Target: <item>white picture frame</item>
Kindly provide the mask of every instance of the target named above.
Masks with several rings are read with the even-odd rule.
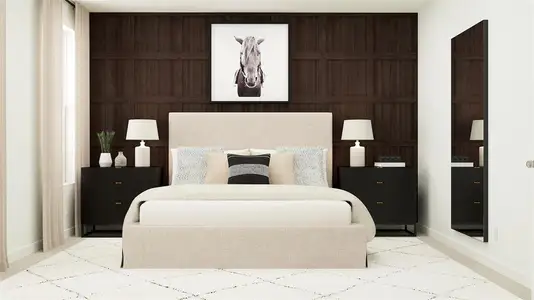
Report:
[[[289,24],[211,24],[211,53],[210,57],[211,79],[211,102],[289,102],[289,81],[290,77],[289,58]]]

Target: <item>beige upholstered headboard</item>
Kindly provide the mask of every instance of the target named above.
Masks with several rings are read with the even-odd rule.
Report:
[[[328,170],[328,180],[331,187],[332,181],[332,149],[333,145],[332,138],[332,113],[266,113],[169,113],[169,178],[172,178],[172,158],[170,150],[177,147],[205,147],[209,146],[222,147],[226,149],[238,149],[251,148],[272,149],[282,146],[317,146],[329,149],[329,155],[327,164]]]

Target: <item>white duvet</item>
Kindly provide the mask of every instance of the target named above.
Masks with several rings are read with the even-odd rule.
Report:
[[[187,185],[174,185],[150,189],[137,196],[132,203],[125,217],[124,226],[139,222],[140,218],[140,205],[146,202],[155,200],[160,201],[201,201],[205,200],[218,201],[305,201],[337,201],[350,202],[352,209],[352,223],[362,224],[365,228],[368,241],[372,240],[375,236],[376,230],[374,222],[368,210],[358,198],[348,192],[341,190],[327,187],[294,185],[211,185],[189,184]]]

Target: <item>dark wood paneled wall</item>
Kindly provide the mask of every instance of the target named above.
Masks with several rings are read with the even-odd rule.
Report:
[[[451,77],[452,87],[452,155],[462,156],[466,156],[478,166],[478,148],[483,145],[483,141],[470,141],[470,137],[472,121],[476,119],[484,119],[485,70],[486,56],[485,58],[484,24],[481,22],[458,35],[452,39],[451,43],[452,61]]]
[[[334,116],[334,166],[348,165],[351,142],[340,141],[343,119],[368,118],[373,120],[375,140],[362,142],[367,151],[367,164],[371,165],[379,155],[400,155],[412,166],[416,163],[417,151],[417,14],[91,14],[91,165],[98,165],[99,147],[95,132],[104,129],[114,129],[117,134],[113,145],[114,153],[123,149],[132,166],[134,159],[134,147],[139,142],[125,141],[128,118],[153,118],[158,120],[160,141],[150,142],[152,166],[163,166],[167,165],[168,112],[332,112]],[[273,23],[288,22],[290,30],[290,102],[273,104],[226,104],[210,103],[209,84],[209,66],[210,24],[219,22],[244,23]]]

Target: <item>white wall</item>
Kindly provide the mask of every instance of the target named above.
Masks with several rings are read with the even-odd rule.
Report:
[[[419,181],[421,197],[421,224],[427,227],[430,235],[521,283],[530,287],[530,244],[532,240],[532,230],[530,223],[532,216],[532,200],[534,196],[525,162],[534,151],[533,144],[517,144],[532,135],[533,123],[530,113],[534,112],[532,87],[533,43],[532,9],[530,0],[503,1],[499,0],[434,0],[419,11],[418,124]],[[489,243],[483,243],[458,233],[450,229],[450,211],[451,107],[450,39],[483,19],[489,20],[489,218]]]
[[[14,261],[41,249],[42,231],[42,211],[39,190],[39,184],[37,108],[38,100],[37,70],[38,44],[38,0],[7,0],[6,7],[6,71],[7,159],[7,243],[8,261]]]

